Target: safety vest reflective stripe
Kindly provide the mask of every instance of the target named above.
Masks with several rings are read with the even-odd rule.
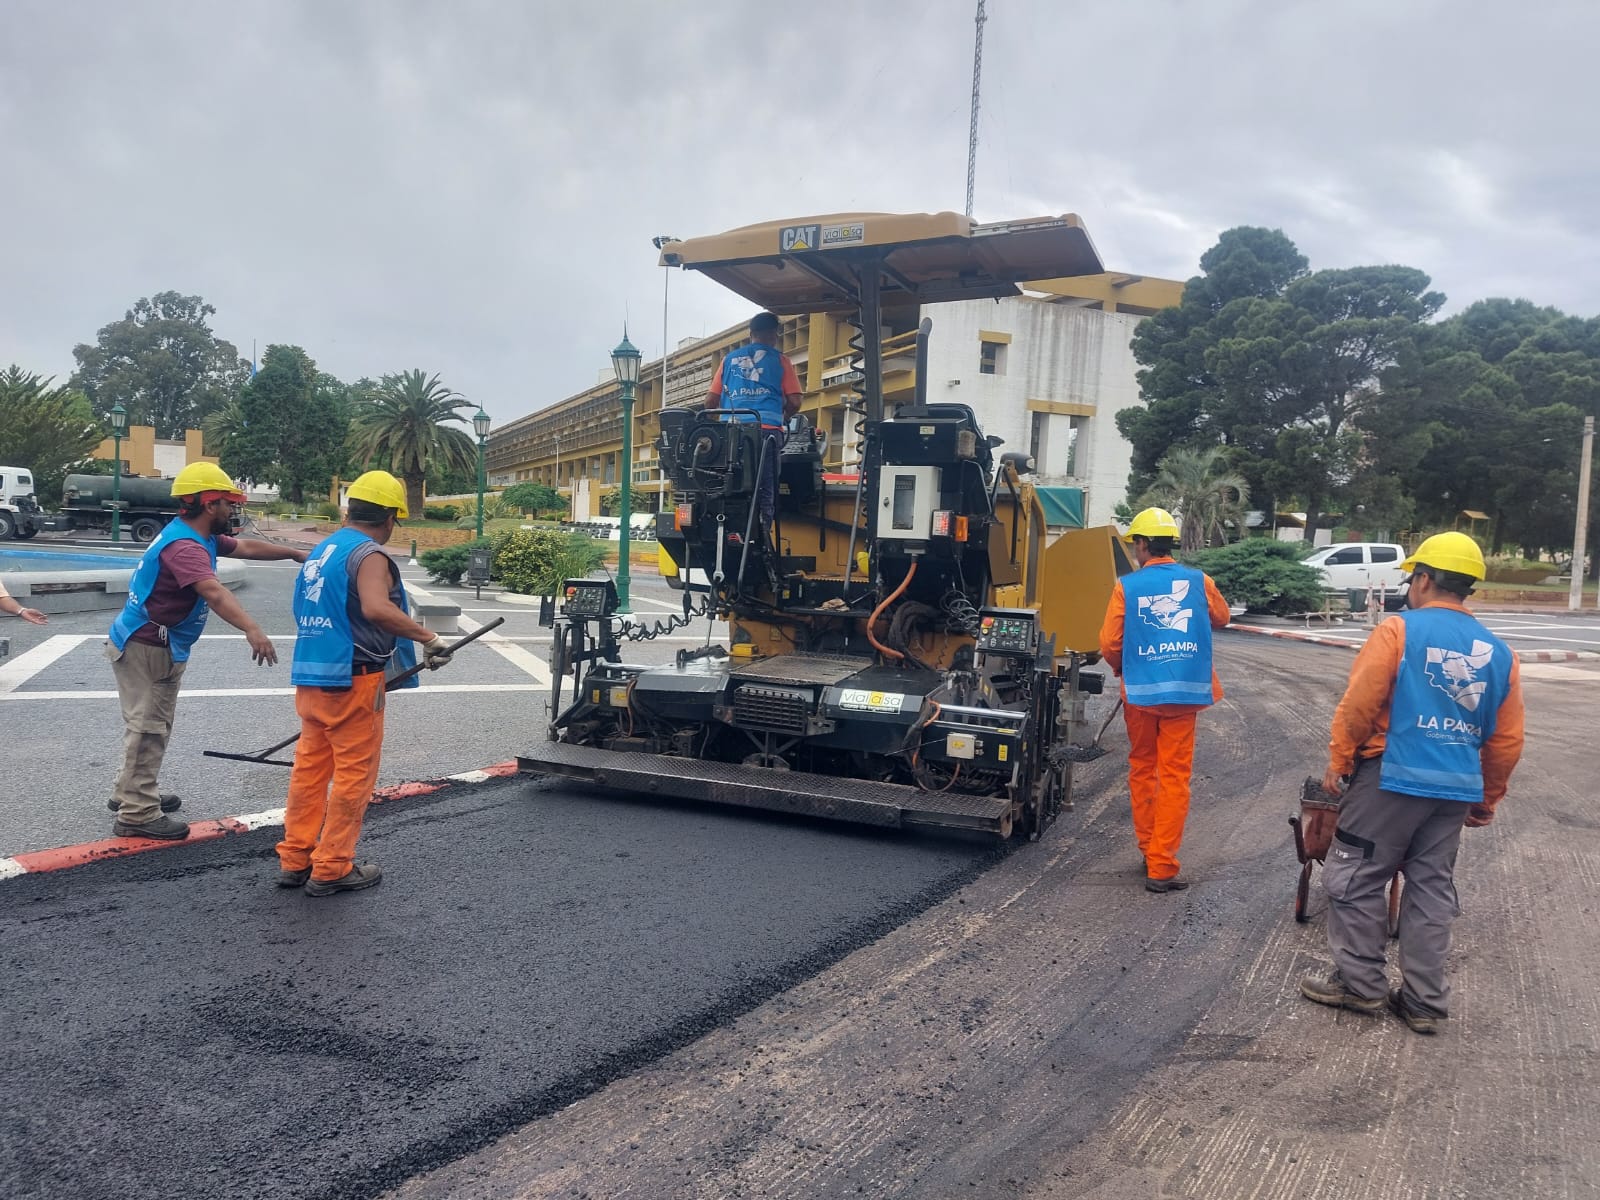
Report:
[[[1202,684],[1175,680],[1162,683],[1143,684],[1127,683],[1125,689],[1128,700],[1148,704],[1175,702],[1167,698],[1176,692],[1187,698],[1179,702],[1211,704],[1213,695],[1213,684],[1208,680]]]

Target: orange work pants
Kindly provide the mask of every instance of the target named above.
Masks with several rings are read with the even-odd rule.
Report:
[[[1175,715],[1160,715],[1158,710],[1125,703],[1124,716],[1130,741],[1129,786],[1133,823],[1138,843],[1145,858],[1148,878],[1167,879],[1179,873],[1178,854],[1190,802],[1190,782],[1195,736],[1196,711]]]
[[[311,867],[314,880],[337,880],[354,866],[354,851],[379,770],[385,710],[384,672],[354,676],[350,689],[335,691],[306,686],[297,687],[295,705],[302,725],[290,779],[285,819],[285,836],[276,848],[284,870],[296,871]]]

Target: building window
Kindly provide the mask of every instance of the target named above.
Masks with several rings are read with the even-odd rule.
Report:
[[[1029,452],[1034,461],[1036,470],[1044,471],[1044,453],[1047,442],[1047,426],[1049,414],[1035,411],[1031,416]]]
[[[1006,345],[1000,342],[985,340],[980,342],[980,374],[997,376],[1005,374]]]

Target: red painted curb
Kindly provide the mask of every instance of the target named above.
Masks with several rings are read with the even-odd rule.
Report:
[[[232,834],[251,832],[252,828],[238,816],[192,822],[188,838],[174,840],[115,837],[69,846],[26,852],[0,859],[0,865],[14,864],[16,869],[0,873],[0,881],[7,877],[56,871],[151,851],[172,849],[188,844],[213,840]],[[471,785],[516,775],[517,761],[509,760],[463,775],[482,774],[484,779],[465,780],[454,776],[432,781],[406,782],[376,789],[371,803],[431,794],[454,785]]]

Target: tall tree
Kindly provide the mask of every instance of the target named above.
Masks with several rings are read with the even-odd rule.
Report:
[[[277,485],[284,497],[298,504],[327,492],[333,475],[341,469],[348,426],[342,386],[334,377],[319,373],[313,360],[298,346],[270,345],[263,357],[261,369],[242,391],[237,413],[212,423],[213,429],[222,434],[224,425],[231,425],[221,450],[222,466],[237,477]]]
[[[1600,416],[1600,321],[1582,320],[1520,300],[1493,299],[1479,302],[1429,329],[1414,353],[1384,375],[1384,402],[1359,417],[1376,468],[1405,481],[1423,525],[1452,526],[1464,508],[1490,515],[1491,550],[1513,545],[1531,553],[1570,549],[1577,489],[1577,445],[1584,414]],[[1592,513],[1591,536],[1600,539]],[[1600,510],[1600,494],[1590,500]]]
[[[120,320],[100,328],[95,345],[80,344],[73,349],[78,366],[70,382],[87,396],[94,412],[103,417],[120,402],[128,413],[130,423],[154,425],[158,438],[180,438],[186,429],[199,427],[206,416],[237,395],[249,372],[232,344],[216,337],[206,320],[216,311],[200,297],[169,291],[139,300]]]
[[[1226,543],[1228,525],[1242,530],[1250,489],[1243,476],[1229,468],[1221,448],[1215,446],[1197,450],[1177,447],[1163,457],[1151,486],[1141,499],[1141,505],[1158,505],[1173,511],[1179,521],[1181,550],[1191,551]]]
[[[1200,259],[1201,274],[1187,281],[1181,305],[1159,311],[1136,328],[1133,347],[1144,405],[1116,413],[1117,427],[1132,444],[1133,460],[1128,496],[1137,497],[1149,486],[1160,459],[1175,445],[1218,439],[1201,437],[1209,409],[1215,406],[1222,385],[1207,360],[1208,352],[1242,314],[1235,302],[1277,298],[1291,282],[1305,275],[1309,263],[1282,231],[1240,226],[1226,231]]]
[[[428,376],[419,369],[385,377],[374,397],[357,413],[351,443],[364,464],[383,466],[397,474],[406,485],[408,510],[420,514],[424,497],[424,484],[430,468],[436,465],[446,470],[476,471],[476,449],[466,432],[447,423],[466,421],[461,412],[469,403],[441,383],[437,375]]]
[[[104,436],[85,397],[73,388],[53,386],[53,381],[11,364],[0,376],[0,453],[7,464],[31,470],[36,494],[42,503],[59,504],[64,475],[82,465]]]
[[[1296,498],[1309,510],[1312,527],[1326,510],[1341,502],[1362,469],[1364,446],[1357,419],[1379,398],[1381,376],[1411,353],[1420,330],[1445,301],[1422,272],[1398,265],[1305,273],[1299,252],[1276,231],[1233,230],[1201,261],[1208,274],[1191,283],[1180,306],[1158,314],[1139,328],[1133,344],[1147,406],[1118,413],[1118,425],[1134,444],[1135,482],[1173,446],[1227,445],[1230,460],[1260,499]]]

